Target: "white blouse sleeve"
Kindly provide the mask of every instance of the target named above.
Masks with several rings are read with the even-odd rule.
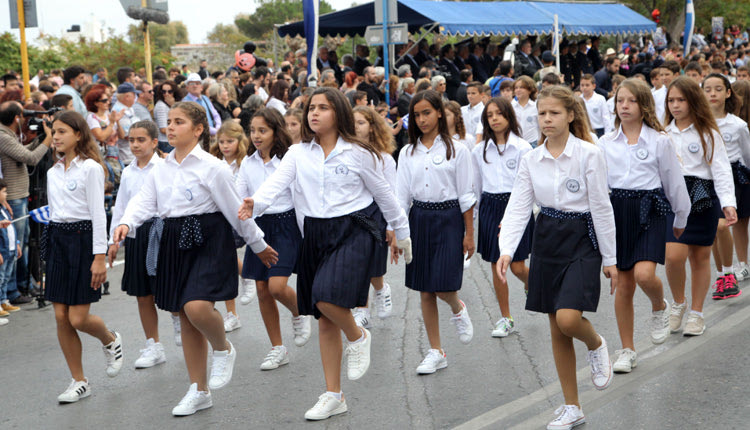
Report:
[[[529,169],[528,160],[531,155],[527,153],[521,160],[517,175],[515,180],[509,201],[503,218],[498,241],[501,255],[513,256],[523,235],[532,213],[533,204],[535,200],[533,185]]]
[[[607,182],[607,174],[605,157],[601,149],[597,148],[588,157],[585,164],[585,175],[588,194],[589,206],[600,252],[603,258],[602,262],[603,266],[611,266],[616,264],[616,243],[614,214],[611,204]]]
[[[397,169],[396,195],[398,202],[406,214],[409,213],[411,202],[411,181],[412,177],[409,167],[409,156],[408,152],[412,149],[412,145],[407,145],[402,148],[399,155],[399,163]]]
[[[486,143],[482,141],[481,145],[477,145],[474,150],[472,150],[471,154],[473,178],[472,188],[477,200],[477,208],[481,202],[482,185],[482,165],[480,164],[484,162],[483,157],[483,147]]]
[[[253,216],[256,217],[260,216],[269,208],[282,192],[289,188],[296,177],[296,161],[299,146],[295,144],[284,156],[275,172],[256,190],[252,197],[254,201]]]
[[[725,145],[720,134],[714,131],[713,136],[714,145],[713,146],[713,156],[710,168],[714,183],[714,187],[720,202],[722,208],[729,207],[737,207],[734,191],[734,180]]]
[[[366,187],[370,192],[386,220],[395,232],[398,240],[404,239],[410,236],[409,224],[405,212],[398,203],[392,190],[385,178],[382,170],[379,164],[381,161],[377,159],[374,155],[366,151],[361,151],[361,178]]]
[[[663,189],[675,215],[673,226],[675,228],[685,228],[691,208],[691,202],[682,172],[679,160],[672,144],[668,137],[664,135],[664,140],[660,140],[657,145],[657,157],[660,177]]]
[[[107,246],[106,216],[104,204],[104,171],[102,166],[91,159],[91,163],[85,163],[87,171],[86,178],[86,195],[87,205],[90,211],[93,233],[93,255],[106,254]]]
[[[129,236],[134,235],[137,228],[159,211],[156,199],[156,186],[155,181],[156,171],[159,167],[155,166],[152,170],[146,177],[140,190],[129,202],[120,220],[118,225],[127,225],[129,229]]]
[[[472,180],[473,180],[471,156],[468,150],[464,146],[454,145],[456,160],[456,187],[460,208],[462,213],[469,211],[475,205],[477,200],[472,188]]]

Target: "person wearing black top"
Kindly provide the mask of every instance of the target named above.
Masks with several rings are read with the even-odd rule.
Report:
[[[453,46],[448,44],[443,46],[441,49],[441,54],[439,64],[448,74],[445,76],[447,85],[446,90],[449,99],[454,100],[456,99],[457,92],[460,86],[461,81],[460,76],[460,71],[454,63],[455,53]]]

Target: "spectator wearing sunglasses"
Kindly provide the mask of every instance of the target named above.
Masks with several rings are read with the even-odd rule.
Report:
[[[166,131],[168,114],[169,110],[174,103],[183,99],[178,86],[173,80],[167,80],[154,88],[154,99],[155,103],[153,113],[154,119],[159,130],[158,137],[158,146],[160,150],[166,153],[171,151],[172,149],[167,140]]]

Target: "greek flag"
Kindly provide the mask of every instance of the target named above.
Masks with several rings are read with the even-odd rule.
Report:
[[[35,222],[45,224],[49,224],[50,220],[50,213],[49,206],[44,206],[33,210],[29,212],[29,215]]]
[[[683,39],[683,56],[686,57],[689,55],[691,46],[694,29],[695,21],[695,14],[693,0],[686,0],[685,13],[685,23]]]
[[[318,36],[319,14],[319,0],[303,0],[304,31],[307,45],[307,58],[308,64],[307,71],[308,80],[315,74],[317,74],[317,70]]]

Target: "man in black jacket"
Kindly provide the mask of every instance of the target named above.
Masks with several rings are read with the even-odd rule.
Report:
[[[460,75],[460,70],[456,66],[454,61],[455,55],[455,51],[452,45],[446,44],[441,49],[441,56],[439,62],[439,66],[441,66],[446,73],[449,73],[445,76],[446,80],[446,92],[450,100],[455,100],[461,82]]]

